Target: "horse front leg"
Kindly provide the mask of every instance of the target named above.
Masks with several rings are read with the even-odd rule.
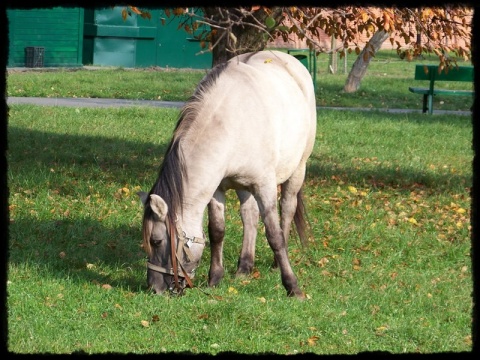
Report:
[[[237,270],[235,275],[238,277],[250,274],[252,272],[254,264],[255,248],[259,215],[258,205],[252,194],[247,191],[237,190],[237,195],[240,201],[240,212],[243,225],[243,237],[242,248],[238,262]]]
[[[208,228],[211,250],[211,257],[209,275],[208,285],[213,286],[217,285],[224,275],[223,260],[223,243],[225,232],[225,194],[223,191],[217,190],[208,205]]]
[[[297,279],[292,270],[288,257],[287,250],[285,244],[285,239],[280,224],[277,208],[277,191],[275,183],[273,182],[274,185],[270,187],[266,186],[256,189],[255,194],[259,208],[265,227],[267,240],[274,254],[274,256],[280,270],[282,283],[286,290],[288,296],[294,296],[301,299],[306,298],[298,286]]]

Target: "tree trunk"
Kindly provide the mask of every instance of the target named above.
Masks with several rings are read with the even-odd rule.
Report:
[[[344,91],[348,93],[352,93],[357,91],[360,87],[360,83],[366,73],[369,64],[371,59],[376,52],[380,49],[385,40],[389,38],[389,33],[383,30],[380,30],[375,33],[365,46],[356,59],[348,76],[344,87]]]
[[[215,28],[211,38],[211,45],[214,46],[212,50],[212,67],[225,62],[237,55],[248,52],[255,51],[259,51],[264,49],[268,41],[267,34],[256,28],[240,24],[232,26],[231,31],[236,39],[235,44],[232,44],[232,38],[228,39],[228,34],[225,34],[226,30]],[[221,12],[216,8],[204,8],[205,17],[217,21],[226,20],[228,16],[225,12]],[[283,15],[280,8],[272,8],[273,11],[270,15],[278,23]],[[262,23],[265,23],[265,20],[269,15],[262,10],[255,12],[255,18]],[[236,10],[230,7],[229,11],[233,12]],[[220,40],[217,45],[218,38]]]

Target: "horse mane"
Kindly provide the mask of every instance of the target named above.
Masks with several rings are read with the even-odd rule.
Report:
[[[168,207],[167,220],[170,224],[174,224],[178,215],[183,213],[184,183],[187,179],[184,157],[180,146],[180,142],[183,137],[192,127],[195,123],[206,93],[216,82],[220,75],[227,67],[229,63],[223,63],[213,68],[199,83],[193,95],[188,99],[181,112],[174,131],[172,139],[168,147],[156,181],[149,194],[155,194],[160,196],[166,203]],[[149,205],[145,207],[143,226],[143,233],[144,247],[147,252],[151,251],[150,245],[149,241],[152,227],[151,222],[154,214]],[[171,231],[175,231],[176,227],[171,225]],[[147,197],[147,205],[151,198]]]

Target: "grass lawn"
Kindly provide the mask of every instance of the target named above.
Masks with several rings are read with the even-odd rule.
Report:
[[[145,256],[140,246],[142,208],[135,192],[151,189],[178,116],[178,110],[145,108],[95,109],[16,105],[10,107],[8,168],[10,224],[8,279],[8,350],[17,353],[71,353],[77,351],[135,353],[186,352],[216,354],[226,351],[242,353],[279,353],[352,354],[364,351],[388,351],[394,353],[424,353],[472,351],[472,267],[470,255],[470,192],[472,173],[471,118],[458,116],[319,110],[316,146],[308,165],[305,187],[306,203],[312,227],[310,246],[302,249],[294,238],[290,242],[290,260],[308,300],[302,302],[286,297],[277,271],[271,270],[272,256],[262,230],[258,235],[255,272],[245,280],[233,277],[241,242],[241,224],[236,197],[229,193],[227,205],[227,229],[224,260],[227,275],[216,289],[206,287],[210,251],[207,247],[195,280],[196,287],[180,298],[152,295],[146,291]],[[9,77],[9,92],[17,90],[22,82]],[[117,69],[118,74],[138,73]],[[413,78],[413,70],[404,76]]]
[[[29,71],[25,72],[9,71],[7,95],[9,96],[118,98],[175,101],[186,101],[207,70],[178,70],[153,68],[129,70],[120,68],[97,70],[77,70],[65,69],[58,71]],[[385,50],[379,52],[369,65],[367,74],[362,81],[360,90],[351,94],[344,93],[343,89],[347,76],[344,72],[344,59],[338,59],[339,69],[336,74],[330,74],[328,55],[320,54],[317,61],[317,105],[324,106],[420,109],[422,105],[422,96],[408,92],[408,86],[427,86],[428,82],[414,80],[414,71],[416,63],[434,64],[439,62],[435,57],[428,57],[422,60],[409,62],[399,59],[395,51]],[[468,111],[473,103],[473,99],[467,97],[449,96],[436,96],[434,102],[434,110],[461,110]],[[445,82],[436,85],[443,88],[460,89],[472,89],[473,84],[458,82]],[[346,70],[349,71],[355,59],[354,55],[347,55]],[[459,65],[465,63],[459,60]]]

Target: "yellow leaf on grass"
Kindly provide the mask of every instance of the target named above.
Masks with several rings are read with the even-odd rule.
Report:
[[[258,298],[260,302],[265,303],[266,301],[267,300],[263,297],[259,297],[261,298]]]
[[[229,287],[228,292],[231,293],[237,294],[239,292],[233,287]]]
[[[348,190],[352,193],[355,194],[359,191],[353,186],[348,186]]]
[[[141,323],[142,326],[145,327],[149,327],[149,322],[145,320],[142,320]]]
[[[411,217],[408,219],[408,223],[409,222],[413,224],[418,224],[415,218]]]
[[[456,212],[460,214],[462,214],[466,212],[466,209],[462,208],[458,208],[457,210],[456,208]]]

